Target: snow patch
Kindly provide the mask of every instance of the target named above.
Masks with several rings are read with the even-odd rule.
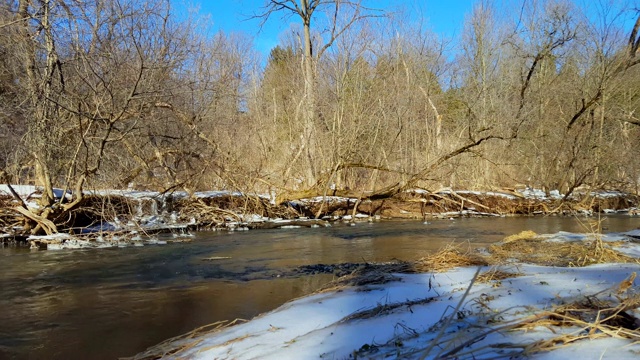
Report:
[[[173,356],[186,359],[239,358],[246,359],[319,358],[350,358],[357,352],[361,358],[419,358],[445,325],[443,335],[438,344],[445,345],[449,342],[460,344],[466,339],[477,338],[476,342],[469,342],[464,350],[468,358],[501,358],[513,350],[495,344],[525,344],[552,338],[562,333],[579,333],[578,327],[539,327],[526,330],[494,331],[489,330],[514,322],[568,300],[578,299],[586,295],[602,293],[615,287],[632,273],[640,271],[640,264],[616,264],[598,265],[582,268],[559,268],[520,264],[500,269],[521,275],[500,282],[474,283],[457,314],[452,314],[474,276],[476,268],[460,268],[443,273],[409,274],[396,275],[400,280],[380,285],[372,285],[317,294],[290,302],[271,312],[239,325],[191,339],[181,340],[182,344],[195,344]],[[536,358],[552,359],[563,358],[592,358],[594,354],[606,354],[608,358],[622,359],[635,357],[640,345],[629,340],[608,338],[575,341],[549,353],[536,354]],[[436,357],[441,348],[437,345],[426,358]],[[452,320],[448,323],[443,320],[451,316]],[[485,266],[482,271],[491,270]]]

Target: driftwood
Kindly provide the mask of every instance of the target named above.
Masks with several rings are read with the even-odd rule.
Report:
[[[55,224],[50,220],[44,217],[38,215],[28,210],[18,206],[15,210],[22,214],[27,218],[37,223],[40,228],[48,235],[53,234],[57,232],[57,228]]]

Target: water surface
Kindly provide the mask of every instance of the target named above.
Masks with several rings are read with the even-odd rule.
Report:
[[[402,221],[363,223],[352,226],[337,225],[329,228],[265,230],[232,233],[202,232],[197,234],[192,242],[116,249],[43,251],[9,248],[0,249],[0,359],[111,359],[132,355],[166,339],[219,320],[247,319],[275,308],[287,301],[313,292],[331,279],[331,275],[288,277],[278,275],[295,266],[352,262],[376,262],[392,260],[415,260],[451,243],[472,247],[484,246],[525,229],[540,233],[554,233],[560,231],[585,232],[588,227],[584,222],[568,217],[524,217],[520,218],[483,218],[433,221],[429,223]],[[612,216],[603,222],[606,231],[626,231],[640,226],[640,217]],[[209,257],[228,257],[228,259],[209,261]]]

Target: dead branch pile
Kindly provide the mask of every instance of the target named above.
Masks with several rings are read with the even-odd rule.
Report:
[[[174,205],[179,214],[180,220],[188,222],[195,219],[198,224],[207,227],[214,227],[227,221],[241,221],[241,214],[254,214],[265,217],[274,218],[294,218],[301,215],[296,209],[286,205],[272,205],[269,200],[258,196],[236,195],[230,194],[220,196],[205,198],[186,198],[178,200]]]
[[[78,206],[70,212],[68,219],[59,219],[61,225],[65,225],[61,229],[68,227],[83,227],[102,222],[107,221],[111,222],[118,218],[122,220],[128,220],[136,213],[136,207],[140,205],[141,200],[133,199],[122,196],[112,195],[107,196],[93,195],[84,196]],[[151,207],[148,203],[146,207]],[[149,202],[153,200],[145,200]]]
[[[420,219],[433,214],[464,212],[488,214],[503,214],[522,215],[545,214],[571,214],[582,211],[593,212],[601,212],[607,209],[620,210],[627,209],[637,206],[640,201],[640,197],[630,194],[622,194],[605,198],[600,198],[589,195],[578,199],[537,199],[486,193],[446,191],[447,192],[402,192],[386,198],[357,202],[355,198],[349,200],[343,197],[341,201],[322,201],[312,202],[307,205],[308,209],[302,210],[307,215],[320,214],[320,216],[340,216],[351,213],[357,203],[357,212],[393,218]]]
[[[5,233],[11,233],[12,227],[18,224],[20,220],[15,211],[12,211],[12,207],[16,205],[13,197],[9,196],[0,196],[0,230]]]
[[[496,214],[522,214],[547,213],[553,205],[540,200],[519,198],[510,198],[505,196],[470,193],[459,193],[452,191],[440,193],[436,192],[420,193],[409,192],[398,194],[391,198],[365,202],[359,205],[358,210],[364,213],[377,214],[387,217],[400,218],[413,218],[424,217],[429,214],[470,211],[479,213]]]
[[[306,201],[304,206],[298,210],[306,216],[316,216],[320,217],[327,216],[343,216],[352,213],[354,208],[359,202],[354,198],[336,198],[328,197],[318,201]],[[358,210],[362,212],[369,213],[365,209],[365,207],[358,206]],[[365,201],[368,203],[371,201]]]

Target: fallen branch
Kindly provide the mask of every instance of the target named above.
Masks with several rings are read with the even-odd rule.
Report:
[[[30,210],[19,207],[15,210],[34,221],[44,230],[47,235],[51,235],[57,233],[57,228],[55,224],[50,220],[44,217],[34,214]]]

